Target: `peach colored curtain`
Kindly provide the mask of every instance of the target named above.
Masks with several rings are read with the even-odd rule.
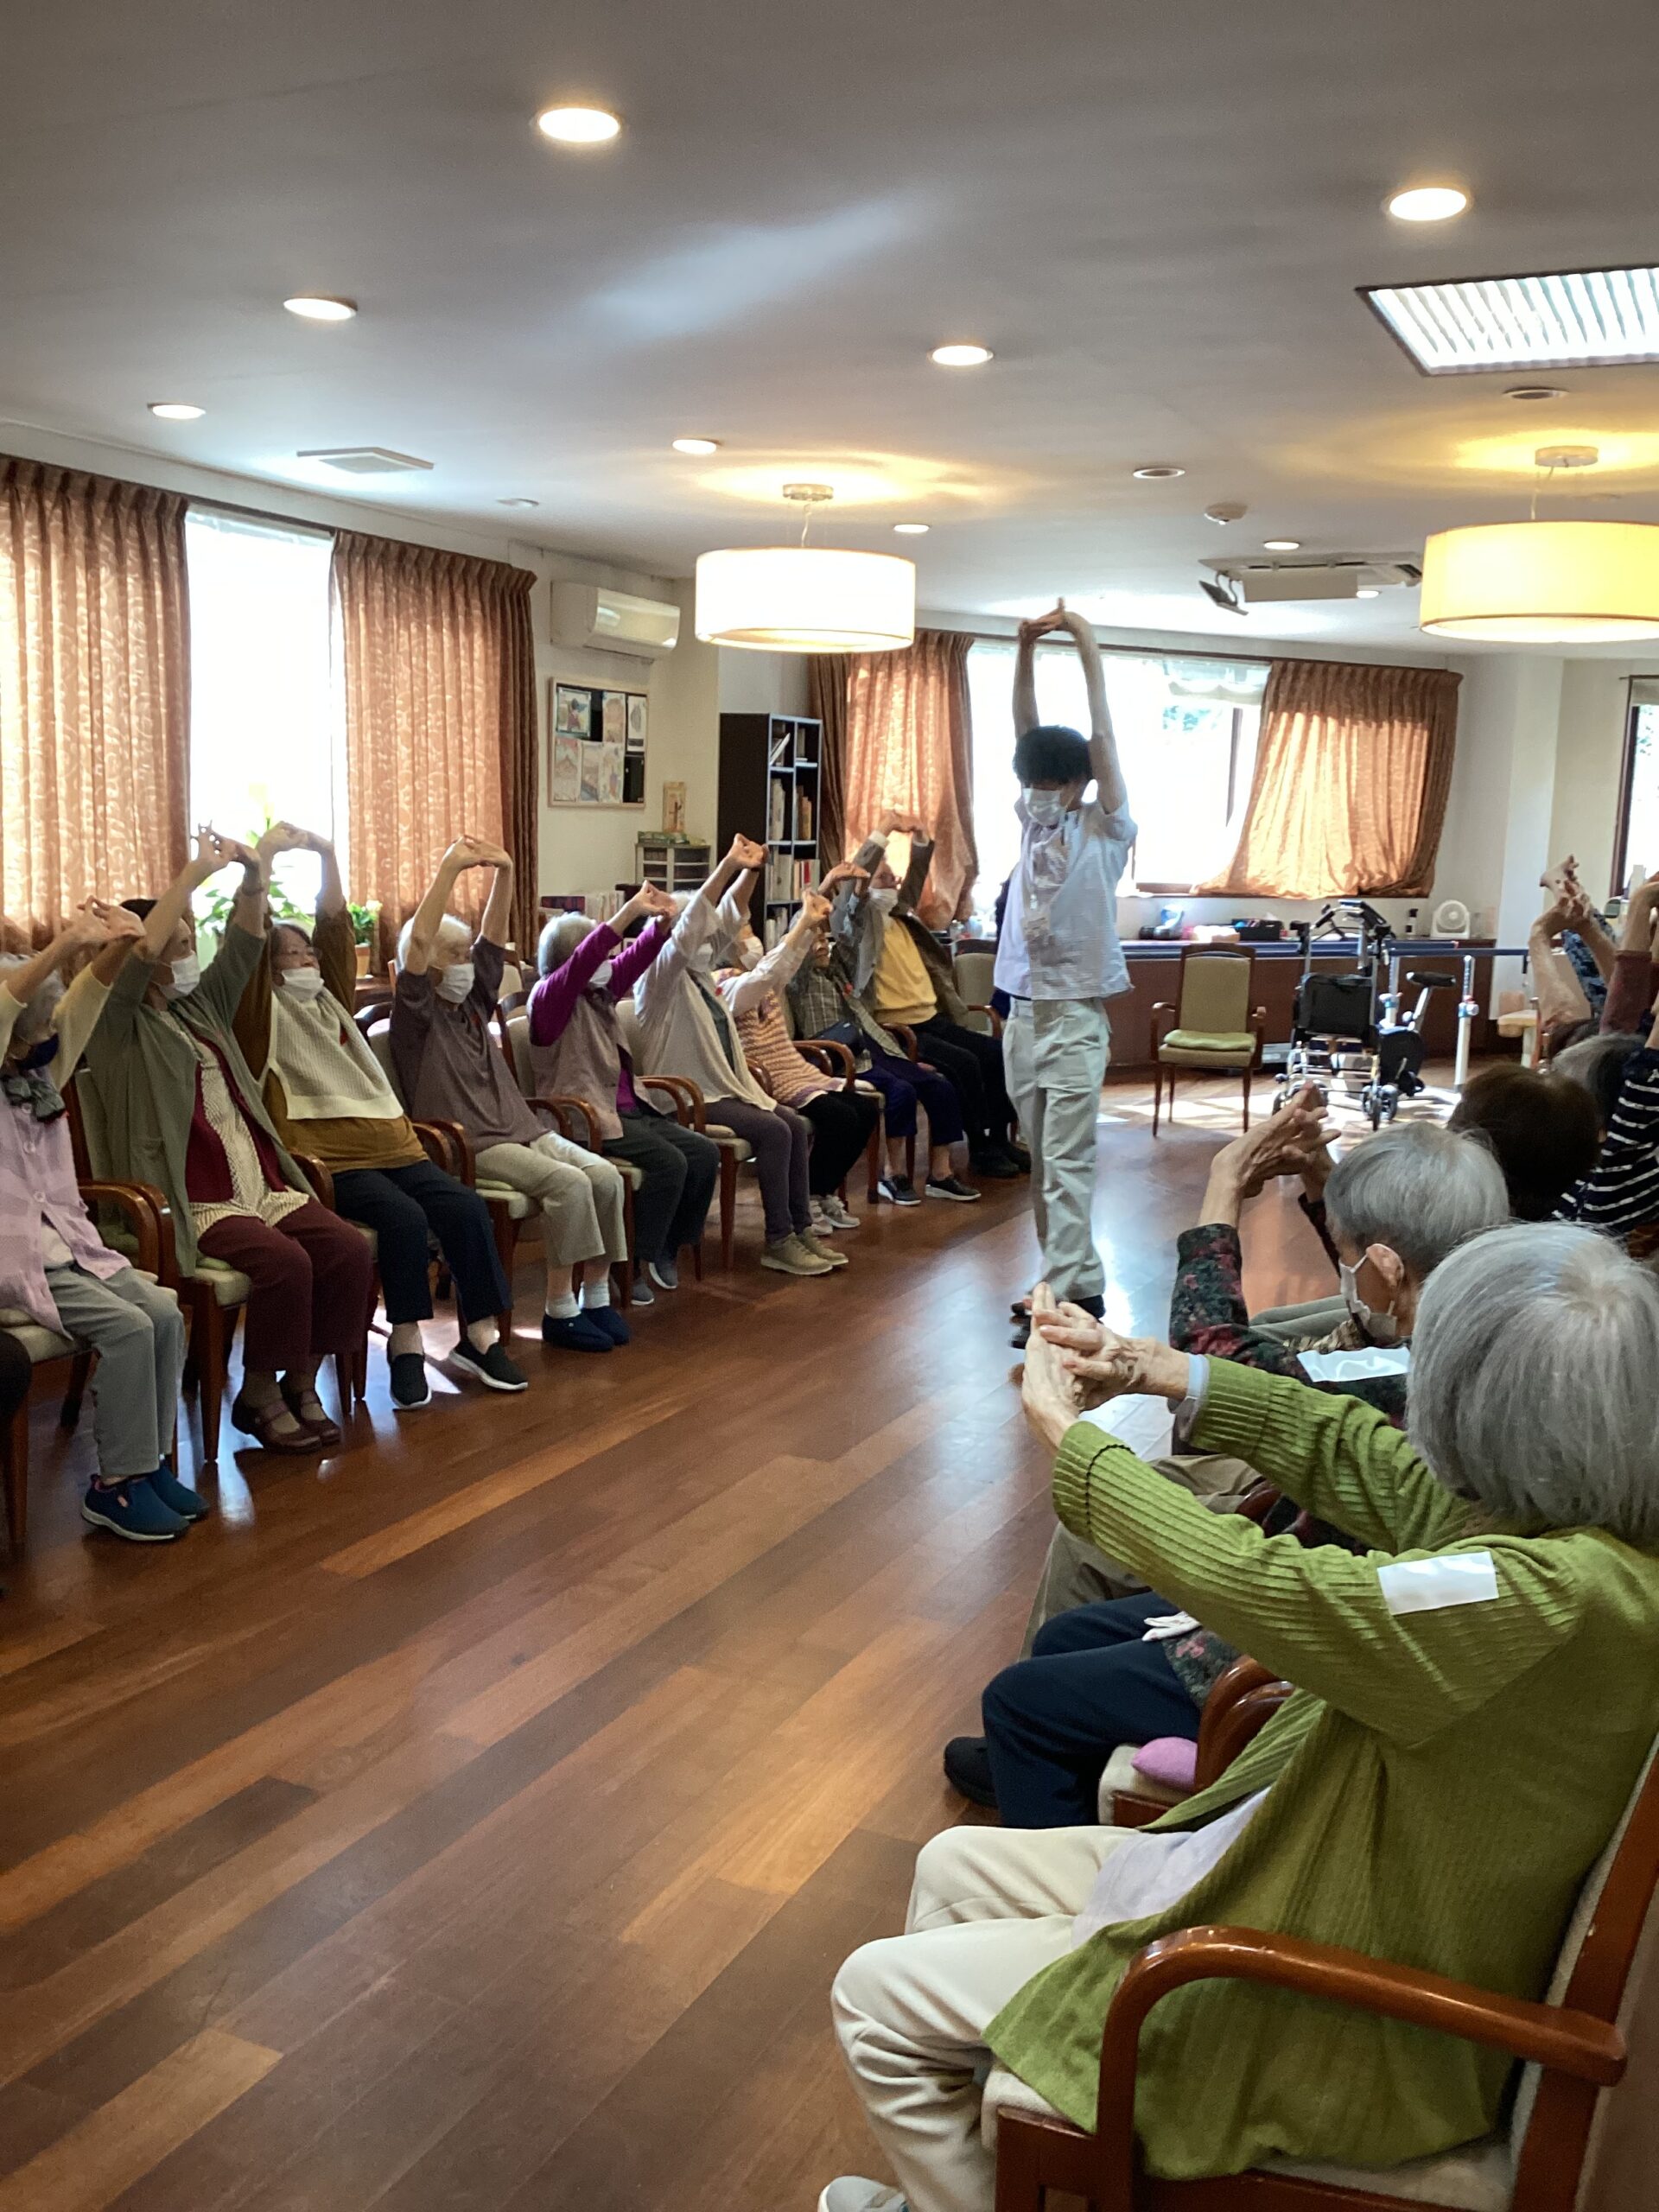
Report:
[[[808,659],[808,714],[821,722],[819,845],[820,867],[825,871],[848,855],[845,791],[849,661],[845,655],[816,655]]]
[[[11,938],[41,945],[77,904],[93,893],[114,898],[160,892],[188,855],[188,645],[182,497],[164,492],[18,459],[0,459],[0,909]]]
[[[1238,846],[1229,869],[1198,889],[1235,895],[1316,899],[1339,895],[1408,896],[1429,889],[1444,821],[1454,756],[1459,676],[1452,671],[1298,660],[1274,661],[1266,688],[1251,793]]]
[[[974,639],[966,633],[920,631],[909,650],[854,656],[849,663],[844,759],[844,839],[852,850],[888,809],[912,815],[928,825],[936,850],[922,906],[923,918],[936,928],[967,915],[978,867],[972,823],[971,728],[966,660]]]
[[[538,894],[536,842],[537,802],[535,670],[527,571],[405,543],[344,532],[336,537],[333,573],[342,633],[352,896],[380,905],[381,951],[390,955],[397,931],[417,906],[448,844],[463,833],[500,842],[516,861],[515,941],[521,951],[533,949]],[[462,893],[476,891],[482,878],[461,879]]]

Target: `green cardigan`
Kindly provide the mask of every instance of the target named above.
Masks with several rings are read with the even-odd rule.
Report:
[[[105,1014],[86,1046],[80,1080],[92,1085],[94,1114],[88,1116],[89,1147],[96,1173],[156,1184],[170,1204],[180,1271],[193,1273],[198,1265],[195,1230],[186,1185],[186,1160],[200,1065],[181,1023],[219,1046],[245,1109],[275,1147],[285,1179],[293,1188],[309,1193],[309,1186],[273,1129],[256,1083],[232,1029],[232,1020],[251,978],[265,954],[265,940],[231,923],[195,990],[161,1011],[145,1002],[156,964],[136,952],[126,959],[111,988]]]
[[[1103,2020],[1129,1960],[1155,1937],[1196,1924],[1238,1924],[1340,1946],[1526,1999],[1542,1999],[1578,1891],[1617,1823],[1659,1727],[1659,1560],[1593,1529],[1501,1534],[1441,1487],[1381,1413],[1292,1381],[1214,1361],[1195,1447],[1246,1459],[1304,1506],[1375,1548],[1366,1557],[1263,1535],[1248,1519],[1214,1515],[1090,1422],[1069,1431],[1054,1468],[1054,1503],[1068,1528],[1131,1567],[1160,1593],[1300,1688],[1224,1777],[1159,1823],[1185,1829],[1271,1783],[1248,1829],[1183,1901],[1157,1916],[1108,1928],[1030,1981],[989,2024],[988,2042],[1001,2061],[1077,2125],[1093,2127]],[[1175,2179],[1239,2171],[1271,2155],[1383,2167],[1486,2134],[1497,2125],[1510,2063],[1502,2055],[1433,2032],[1251,1984],[1217,1981],[1184,1986],[1155,2007],[1141,2034],[1136,2117],[1150,2172]],[[1496,1599],[1395,1615],[1378,1579],[1390,1555],[1417,1558],[1447,1549],[1491,1554]]]

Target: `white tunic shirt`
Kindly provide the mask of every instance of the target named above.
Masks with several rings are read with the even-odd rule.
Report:
[[[1020,860],[1007,899],[995,970],[995,987],[1014,997],[1040,1001],[1107,999],[1126,993],[1131,986],[1116,928],[1116,890],[1138,830],[1126,808],[1109,813],[1095,798],[1087,801],[1052,830],[1032,823],[1022,798],[1016,808],[1023,828]]]

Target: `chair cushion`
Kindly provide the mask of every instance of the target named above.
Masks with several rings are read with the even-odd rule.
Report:
[[[707,1124],[704,1133],[709,1139],[725,1149],[732,1149],[740,1165],[753,1158],[753,1151],[747,1140],[743,1140],[734,1131],[728,1128],[713,1124]]]
[[[245,1274],[223,1263],[215,1262],[203,1255],[193,1279],[207,1281],[213,1287],[217,1302],[220,1306],[228,1307],[245,1303],[251,1294],[251,1281]]]
[[[1508,2212],[1513,2189],[1513,2175],[1507,2147],[1501,2139],[1491,2136],[1448,2152],[1414,2160],[1389,2169],[1359,2169],[1277,2159],[1264,2161],[1261,2171],[1311,2180],[1358,2193],[1453,2209],[1455,2212]],[[1003,2109],[1046,2118],[1059,2117],[1038,2093],[1004,2068],[994,2063],[982,2096],[982,2130],[986,2145],[995,2152],[997,2116]]]
[[[540,1211],[537,1200],[505,1184],[480,1181],[477,1185],[478,1194],[489,1203],[504,1203],[507,1205],[510,1219],[522,1221]]]
[[[1208,1032],[1178,1028],[1171,1030],[1160,1043],[1159,1058],[1169,1064],[1192,1065],[1213,1064],[1238,1065],[1253,1058],[1257,1043],[1253,1033],[1247,1032]]]
[[[0,1325],[22,1346],[33,1363],[72,1355],[77,1348],[71,1339],[35,1323],[21,1309],[0,1308]]]
[[[1134,1764],[1141,1746],[1123,1744],[1115,1750],[1102,1773],[1097,1798],[1099,1817],[1103,1825],[1113,1825],[1113,1800],[1119,1791],[1174,1805],[1191,1792],[1169,1788],[1141,1774]]]

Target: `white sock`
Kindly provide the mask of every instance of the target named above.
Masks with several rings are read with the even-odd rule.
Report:
[[[587,1282],[583,1288],[582,1303],[587,1309],[607,1308],[611,1301],[611,1293],[608,1277],[602,1277]]]
[[[424,1349],[419,1324],[412,1322],[391,1325],[388,1342],[388,1357],[397,1357],[410,1353],[421,1354]]]
[[[491,1317],[467,1325],[466,1332],[467,1340],[480,1353],[485,1352],[499,1340],[499,1332],[496,1320]]]
[[[544,1311],[548,1317],[558,1319],[573,1319],[578,1315],[580,1309],[577,1299],[572,1292],[567,1291],[549,1294],[545,1301]]]

